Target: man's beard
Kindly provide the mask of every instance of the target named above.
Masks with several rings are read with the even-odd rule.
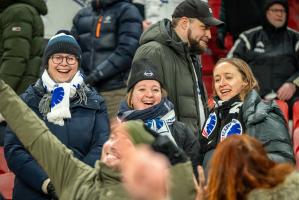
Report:
[[[188,36],[189,46],[190,44],[189,49],[191,53],[193,53],[197,54],[201,54],[206,51],[206,48],[200,45],[200,43],[192,38],[191,35],[191,31],[189,28],[188,32]]]

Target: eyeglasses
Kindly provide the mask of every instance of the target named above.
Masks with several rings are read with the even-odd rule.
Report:
[[[74,65],[77,61],[77,57],[72,55],[66,56],[57,55],[53,55],[52,57],[51,55],[51,59],[54,64],[61,64],[63,61],[65,57],[67,64],[72,65]]]
[[[278,13],[285,14],[286,12],[286,10],[284,9],[277,9],[273,8],[268,10],[270,10],[270,11],[274,13]]]

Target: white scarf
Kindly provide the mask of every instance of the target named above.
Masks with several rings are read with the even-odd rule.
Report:
[[[46,88],[47,92],[51,93],[52,96],[50,106],[50,111],[47,115],[47,117],[48,121],[58,125],[63,126],[64,124],[64,119],[69,118],[71,118],[71,114],[69,108],[70,103],[69,102],[71,97],[72,97],[76,94],[76,90],[80,87],[83,82],[83,77],[79,70],[75,75],[70,83],[57,83],[52,80],[47,71],[48,70],[45,70],[41,78],[42,78],[43,86]]]

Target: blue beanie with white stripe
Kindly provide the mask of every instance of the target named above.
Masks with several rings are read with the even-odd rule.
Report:
[[[49,58],[54,54],[57,53],[65,53],[75,55],[80,62],[81,58],[82,51],[78,43],[74,37],[72,36],[70,32],[65,30],[60,30],[62,31],[58,31],[48,42],[45,48],[43,58],[43,65],[44,67],[47,66]]]

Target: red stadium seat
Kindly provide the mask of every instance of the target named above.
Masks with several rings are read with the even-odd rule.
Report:
[[[296,101],[293,105],[293,130],[294,130],[299,127],[299,101]]]
[[[15,175],[11,172],[6,172],[8,173],[0,174],[0,192],[4,198],[4,199],[11,200],[12,200],[12,194],[14,183],[14,179]]]
[[[205,53],[201,55],[202,71],[203,76],[210,75],[212,75],[213,69],[215,64],[213,59],[212,55],[210,55],[206,53]]]
[[[212,97],[212,92],[213,94],[212,89],[212,85],[213,77],[211,76],[203,76],[202,79],[205,85],[207,91],[208,97]]]
[[[7,163],[4,156],[4,148],[2,147],[0,147],[0,174],[2,174],[10,171],[7,165]]]
[[[283,113],[287,123],[288,123],[289,118],[288,111],[288,105],[285,101],[279,100],[275,100],[278,105],[280,108],[282,112]]]
[[[296,162],[296,166],[298,170],[299,168],[299,128],[297,128],[294,130],[293,137],[293,148],[295,156]]]
[[[295,152],[296,166],[297,170],[299,170],[299,148],[298,146]]]

